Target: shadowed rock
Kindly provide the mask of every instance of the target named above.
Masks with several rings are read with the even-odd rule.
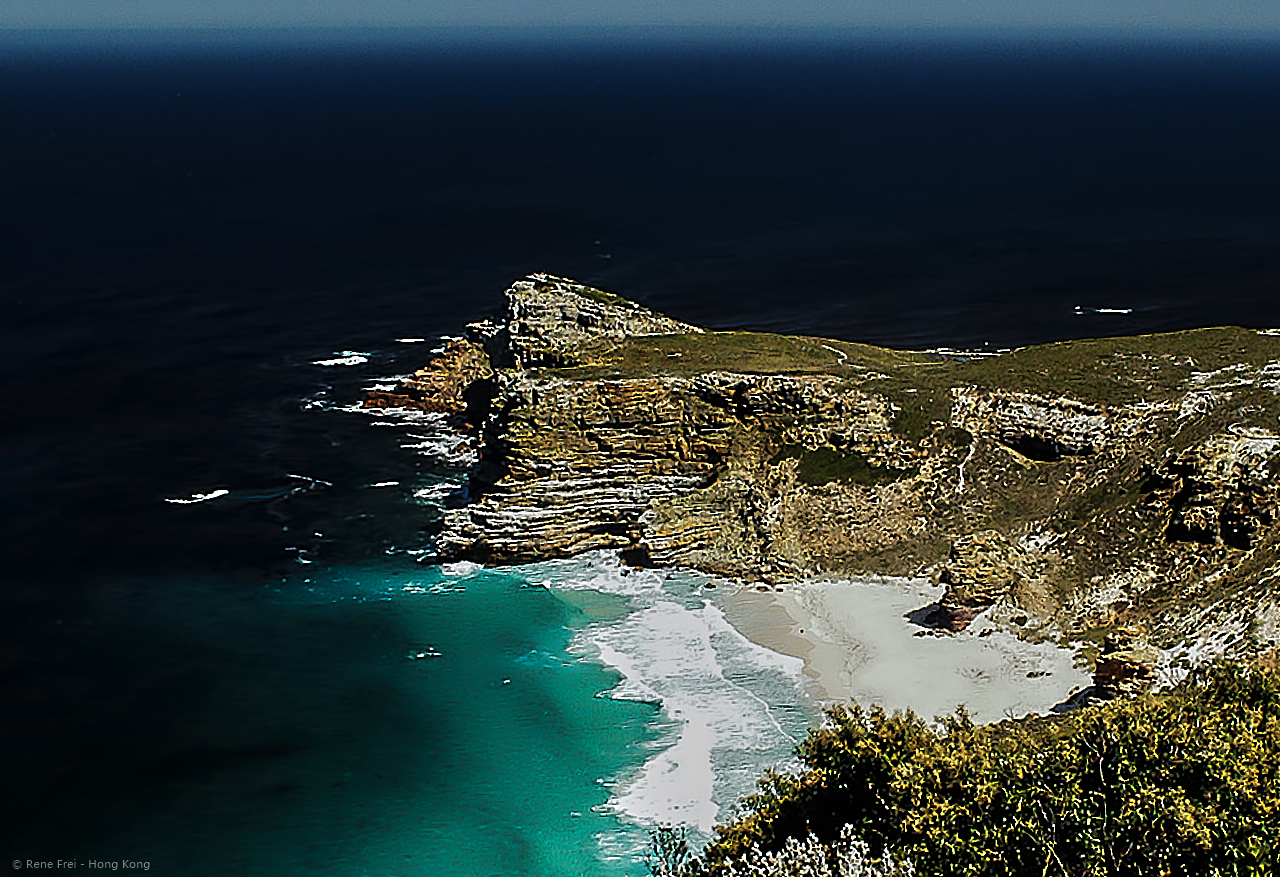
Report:
[[[996,530],[987,530],[957,539],[939,575],[939,581],[946,586],[946,592],[939,602],[934,624],[954,632],[962,630],[980,613],[1002,599],[1011,596],[1019,584],[1026,582],[1031,576],[1024,551]]]

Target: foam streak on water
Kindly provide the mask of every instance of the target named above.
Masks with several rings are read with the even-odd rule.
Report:
[[[765,769],[786,763],[811,714],[801,687],[802,662],[749,642],[730,625],[721,611],[701,595],[706,576],[680,571],[631,570],[609,553],[525,567],[524,574],[572,600],[573,593],[586,591],[626,597],[628,609],[621,617],[596,621],[579,630],[570,648],[619,670],[623,678],[607,697],[661,704],[661,714],[668,727],[638,771],[618,784],[608,806],[625,821],[647,826],[666,823],[684,825],[705,837],[715,823],[729,818],[733,804],[750,792]]]

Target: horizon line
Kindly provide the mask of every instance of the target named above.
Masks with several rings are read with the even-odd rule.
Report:
[[[830,40],[854,37],[892,39],[916,38],[974,40],[1027,39],[1050,42],[1064,40],[1143,42],[1158,41],[1214,42],[1219,41],[1269,42],[1280,38],[1280,25],[1265,28],[1225,25],[1218,26],[1081,24],[942,24],[920,23],[880,24],[856,23],[673,23],[669,22],[583,23],[536,23],[304,24],[220,24],[154,25],[140,24],[20,26],[0,24],[0,37],[14,38],[103,37],[145,38],[151,36],[232,40],[238,37],[259,40],[265,37],[307,38],[364,37],[390,38],[394,41],[433,36],[461,37],[499,34],[519,38],[578,38],[619,34],[642,40],[661,38],[735,37],[753,39],[817,38]]]

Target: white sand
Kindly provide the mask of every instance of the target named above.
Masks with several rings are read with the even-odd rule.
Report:
[[[937,601],[943,589],[921,580],[806,582],[784,585],[782,593],[745,588],[734,593],[724,589],[718,599],[732,623],[756,643],[805,660],[805,672],[813,681],[814,695],[825,703],[855,700],[864,705],[878,704],[891,711],[909,708],[927,718],[950,714],[962,703],[977,723],[1045,712],[1091,682],[1088,673],[1073,666],[1073,653],[1051,644],[1032,644],[997,629],[982,614],[965,631],[955,634],[928,631],[905,618],[908,613]]]

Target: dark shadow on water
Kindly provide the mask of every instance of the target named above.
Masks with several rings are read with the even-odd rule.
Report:
[[[233,826],[247,813],[260,823],[255,830],[294,825],[293,809],[269,801],[298,795],[316,810],[317,832],[344,836],[342,798],[357,802],[373,785],[392,800],[409,795],[443,719],[409,709],[382,675],[388,646],[402,639],[396,616],[349,607],[276,607],[241,589],[172,580],[123,588],[98,588],[96,608],[80,589],[79,612],[69,603],[60,618],[9,629],[3,656],[7,720],[0,734],[0,761],[6,792],[0,826],[16,856],[148,857],[144,851],[122,847],[142,836],[158,850],[165,832],[147,834],[147,825],[168,825],[180,835],[166,850],[191,849],[194,813]],[[357,786],[336,798],[317,799],[315,789],[339,789],[354,781]],[[213,873],[205,866],[184,873]]]

